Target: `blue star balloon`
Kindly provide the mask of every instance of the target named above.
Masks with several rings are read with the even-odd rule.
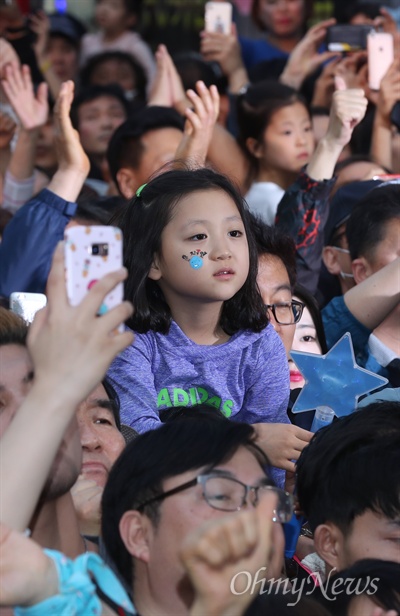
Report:
[[[365,369],[359,367],[356,362],[350,333],[346,333],[325,355],[317,355],[308,353],[291,351],[291,355],[306,382],[292,409],[293,414],[312,410],[319,406],[325,405],[331,407],[337,417],[345,416],[353,412],[356,408],[358,397],[376,389],[388,383],[387,379]]]

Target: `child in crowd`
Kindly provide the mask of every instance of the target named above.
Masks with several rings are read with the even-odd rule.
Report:
[[[95,9],[95,22],[99,28],[97,32],[85,35],[82,40],[81,55],[81,63],[85,64],[89,57],[95,54],[107,51],[122,51],[130,54],[143,68],[146,74],[148,85],[152,81],[155,74],[155,62],[150,47],[144,42],[139,34],[132,29],[137,27],[140,10],[140,3],[136,0],[98,0]]]
[[[159,411],[178,405],[190,406],[204,402],[236,421],[256,424],[260,442],[274,466],[293,468],[292,458],[296,458],[308,439],[301,440],[294,436],[294,447],[282,448],[282,440],[292,435],[286,415],[289,389],[288,366],[284,348],[273,328],[268,325],[268,317],[256,283],[257,269],[256,247],[242,199],[226,177],[204,168],[192,171],[180,170],[166,172],[138,190],[136,198],[112,221],[123,230],[125,245],[125,263],[130,271],[125,293],[134,304],[135,314],[127,323],[136,333],[134,343],[114,361],[109,374],[120,396],[123,421],[141,432],[160,426]]]
[[[250,86],[238,99],[238,120],[239,130],[238,141],[248,161],[248,176],[246,184],[250,188],[245,197],[252,212],[262,216],[267,223],[273,224],[277,207],[285,191],[296,179],[302,167],[308,163],[314,150],[314,138],[310,116],[305,101],[294,89],[280,83],[271,81],[264,81],[258,84]]]

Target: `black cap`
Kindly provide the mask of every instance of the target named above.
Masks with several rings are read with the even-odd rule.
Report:
[[[66,13],[56,13],[49,15],[50,25],[50,35],[59,35],[68,39],[76,45],[78,45],[82,37],[86,32],[85,26],[75,17]]]
[[[329,216],[324,230],[325,244],[327,246],[331,245],[332,240],[337,229],[348,220],[353,209],[357,202],[363,198],[369,191],[382,184],[382,180],[369,180],[365,181],[357,181],[347,184],[339,189],[334,196],[331,202]]]

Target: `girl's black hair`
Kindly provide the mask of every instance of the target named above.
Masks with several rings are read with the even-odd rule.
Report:
[[[172,318],[170,309],[158,284],[148,277],[155,255],[160,254],[162,232],[171,219],[175,208],[181,198],[197,191],[220,190],[229,195],[235,203],[243,222],[249,247],[249,274],[242,288],[230,299],[223,303],[220,320],[220,325],[228,335],[232,335],[242,329],[249,329],[256,332],[261,331],[269,322],[256,282],[257,274],[257,250],[251,227],[246,206],[240,194],[227,177],[206,168],[193,170],[183,169],[168,171],[152,179],[133,200],[112,218],[112,224],[121,228],[124,236],[124,263],[129,273],[125,289],[125,296],[134,304],[134,314],[127,323],[132,329],[142,334],[150,330],[162,333],[168,333]]]
[[[273,114],[280,109],[298,102],[304,105],[308,111],[308,107],[306,101],[295,89],[273,80],[264,80],[249,86],[246,91],[240,94],[237,99],[237,111],[238,133],[237,140],[239,145],[245,154],[250,165],[249,177],[247,179],[249,186],[255,179],[259,169],[259,160],[251,154],[246,144],[248,138],[252,138],[261,143],[266,129],[271,121]]]

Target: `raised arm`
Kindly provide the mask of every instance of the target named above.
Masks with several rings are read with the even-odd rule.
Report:
[[[2,496],[0,500],[0,520],[16,530],[23,531],[29,522],[63,436],[73,417],[77,406],[101,380],[113,358],[133,341],[132,332],[116,333],[115,328],[130,316],[133,308],[127,301],[100,317],[96,315],[107,293],[126,277],[126,270],[120,270],[105,277],[92,287],[84,300],[76,307],[70,306],[67,298],[64,269],[63,247],[61,243],[55,252],[47,289],[48,305],[35,318],[28,335],[28,347],[34,366],[35,378],[33,386],[1,440],[2,460],[0,467],[0,480],[2,488]]]
[[[345,82],[340,78],[336,78],[338,88],[334,94],[327,134],[319,143],[305,171],[286,192],[278,206],[276,221],[277,226],[295,239],[297,254],[298,276],[299,281],[314,294],[318,282],[323,244],[323,231],[328,215],[329,194],[335,165],[343,148],[350,140],[354,128],[363,119],[368,102],[361,89],[345,89]]]
[[[400,99],[400,58],[396,58],[381,81],[380,89],[377,97],[371,144],[371,155],[373,159],[390,170],[393,168],[392,147],[392,137],[391,112],[394,106]]]
[[[399,257],[346,292],[344,296],[344,301],[347,307],[356,319],[371,331],[375,329],[390,313],[400,303],[400,257]]]

